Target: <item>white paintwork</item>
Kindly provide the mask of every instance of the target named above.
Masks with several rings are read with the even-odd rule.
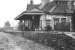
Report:
[[[54,18],[59,18],[59,23],[63,22],[61,20],[62,18],[66,18],[66,22],[70,22],[71,18],[71,16],[66,16],[58,15],[60,16],[56,15],[43,15],[40,17],[40,21],[41,19],[42,21],[40,24],[43,30],[44,29],[45,29],[46,24],[46,20],[50,20],[50,25],[54,31]],[[42,26],[41,24],[42,22]],[[70,24],[71,26],[71,23]],[[71,29],[71,28],[70,27],[70,29]]]
[[[53,30],[54,28],[54,23],[53,16],[49,15],[42,15],[40,19],[41,21],[42,19],[42,29],[45,29],[46,25],[46,20],[50,20],[50,25],[52,28]]]

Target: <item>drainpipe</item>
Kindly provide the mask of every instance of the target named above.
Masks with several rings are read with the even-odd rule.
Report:
[[[72,27],[71,18],[70,21],[70,33],[72,31]]]

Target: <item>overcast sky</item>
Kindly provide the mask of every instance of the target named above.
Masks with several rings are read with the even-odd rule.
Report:
[[[16,26],[18,22],[19,21],[13,19],[16,17],[21,13],[26,10],[26,7],[29,2],[30,4],[30,0],[0,0],[0,27],[3,27],[5,22],[8,21],[10,21],[11,25],[12,26]],[[38,4],[41,3],[41,0],[33,0],[34,2],[34,4]]]
[[[11,26],[15,26],[17,23],[16,19],[15,21],[14,18],[24,11],[25,9],[26,11],[26,6],[28,2],[29,4],[30,0],[0,0],[0,27],[3,27],[5,22],[8,21],[10,21],[11,25]],[[34,0],[34,3],[39,4],[41,1],[42,0]]]

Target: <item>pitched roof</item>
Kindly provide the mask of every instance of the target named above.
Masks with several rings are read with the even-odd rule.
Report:
[[[43,11],[47,11],[51,13],[73,13],[73,11],[68,9],[68,6],[65,4],[61,4],[59,5],[55,3],[57,2],[52,1],[54,2],[47,3],[42,9]]]
[[[36,5],[32,4],[28,4],[27,7],[26,11],[27,10],[32,10],[33,8],[37,8],[41,5],[39,4]]]
[[[27,6],[27,10],[22,13],[31,12],[44,12],[57,13],[71,13],[73,12],[67,9],[67,5],[63,4],[60,5],[56,4],[56,2],[55,1],[71,1],[69,0],[54,0],[54,1],[46,4],[45,4],[43,8],[40,9],[42,10],[38,10],[41,4],[36,4],[38,5],[32,4],[28,4]],[[72,1],[74,0],[71,0]]]
[[[38,12],[36,13],[40,12],[44,12],[43,11],[37,8],[32,8],[34,9],[24,11],[23,13],[30,12],[36,12],[34,13]]]
[[[58,13],[65,13],[66,11],[66,7],[62,6],[56,6],[56,8],[51,12]]]
[[[73,11],[69,9],[68,9],[67,5],[56,5],[56,8],[51,12],[58,13],[73,13]]]
[[[52,2],[45,4],[43,8],[41,9],[44,11],[49,11],[55,4],[55,2]]]
[[[19,16],[14,19],[18,20],[22,18],[23,20],[24,15],[27,16],[36,14],[34,15],[39,15],[46,14],[44,12],[39,9],[35,8],[34,9],[25,11],[23,12],[19,15],[17,15]]]
[[[64,5],[63,4],[60,4],[60,5],[56,4],[56,2],[55,1],[45,4],[44,7],[41,10],[39,9],[40,4],[37,5],[34,5],[34,4],[28,4],[27,7],[26,11],[22,12],[16,19],[17,19],[22,16],[22,15],[27,14],[29,15],[29,14],[40,14],[41,13],[41,14],[47,13],[48,14],[49,13],[49,14],[62,14],[62,15],[65,14],[65,15],[68,14],[69,12],[70,14],[74,12],[68,9],[67,9],[67,5],[64,4]],[[28,13],[30,13],[28,14]],[[59,0],[60,1],[60,0]],[[66,0],[65,1],[66,1]]]

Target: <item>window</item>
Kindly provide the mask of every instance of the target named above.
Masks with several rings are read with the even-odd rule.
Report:
[[[55,18],[54,21],[58,23],[59,22],[59,18]]]
[[[54,21],[55,26],[58,22],[59,24],[59,18],[55,18]]]
[[[61,18],[61,22],[66,22],[66,18]]]
[[[50,25],[50,20],[46,20],[46,25]]]

